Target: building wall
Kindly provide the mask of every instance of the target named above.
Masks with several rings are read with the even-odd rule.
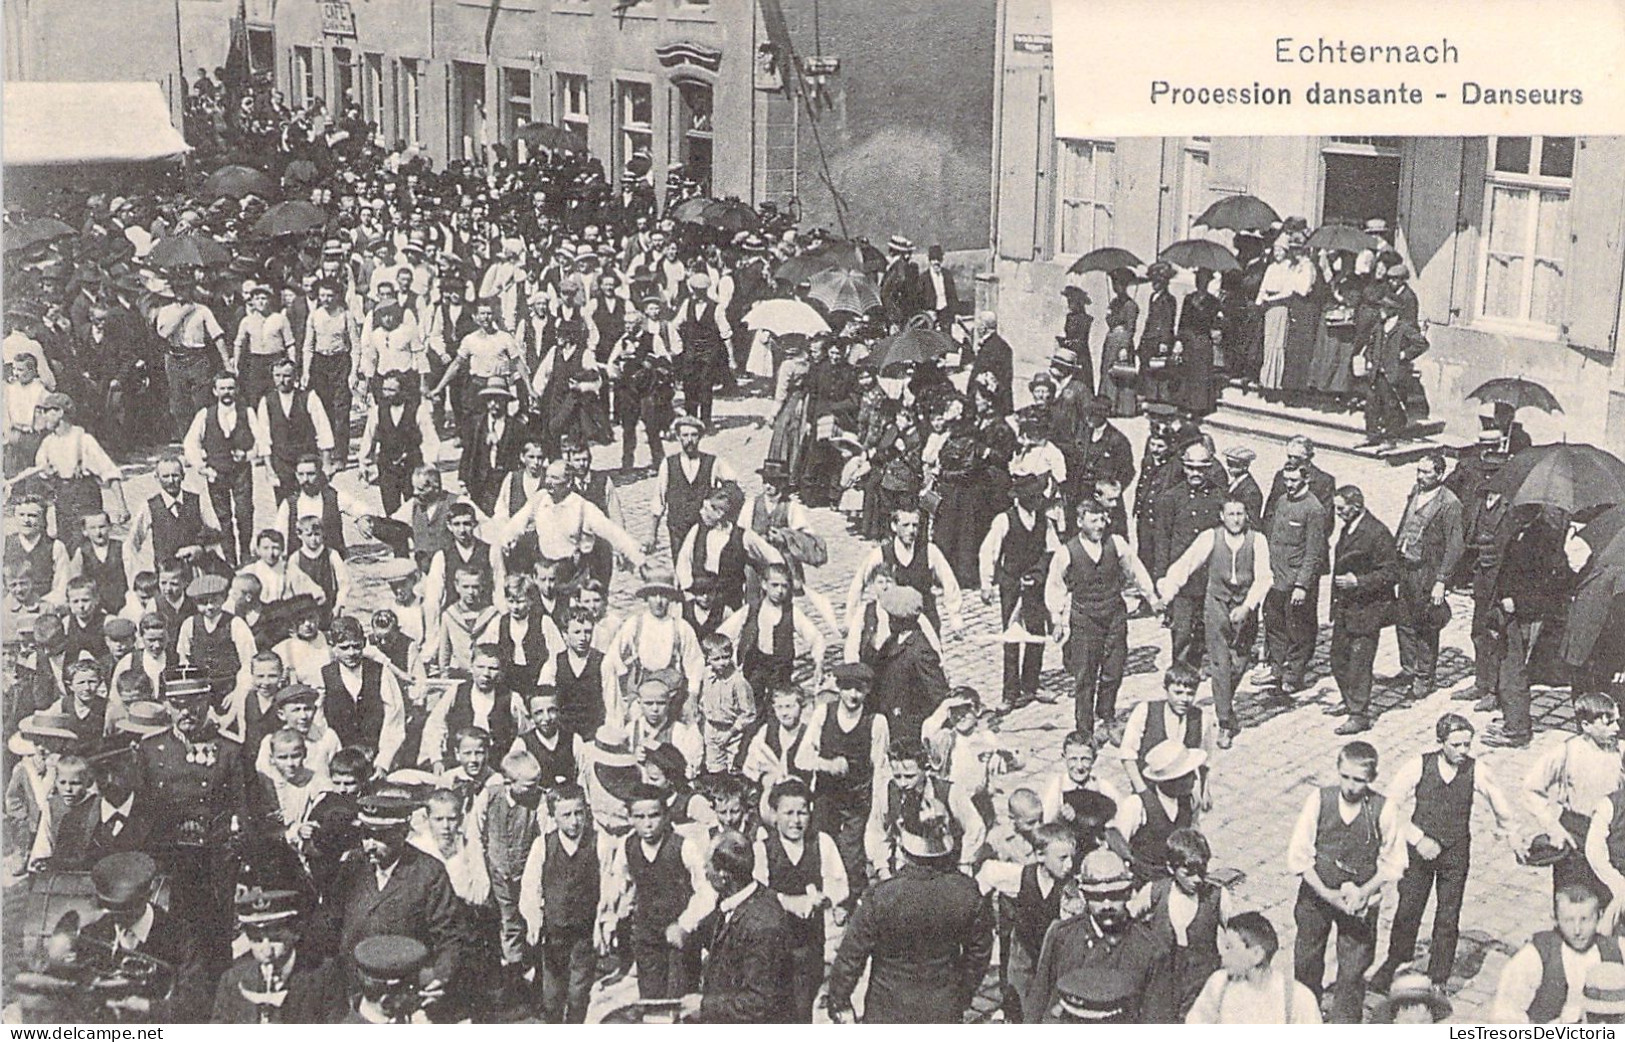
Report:
[[[1567,194],[1567,233],[1535,249],[1562,265],[1562,292],[1552,323],[1518,324],[1484,316],[1480,281],[1486,268],[1486,187],[1491,141],[1483,138],[1412,138],[1363,144],[1340,139],[1263,137],[1198,139],[1119,139],[1111,143],[1114,165],[1103,189],[1111,208],[1110,241],[1148,260],[1187,232],[1188,217],[1214,199],[1233,193],[1256,194],[1284,216],[1299,214],[1316,226],[1335,207],[1346,205],[1328,171],[1332,163],[1366,155],[1372,163],[1397,164],[1398,191],[1393,210],[1397,247],[1408,263],[1433,348],[1417,364],[1436,416],[1453,436],[1471,439],[1481,407],[1464,396],[1485,380],[1498,375],[1524,376],[1550,388],[1566,409],[1557,417],[1526,410],[1523,419],[1537,440],[1589,441],[1625,452],[1625,366],[1618,354],[1625,262],[1625,138],[1580,138],[1575,143],[1571,177],[1543,186]],[[1001,326],[1017,350],[1018,372],[1031,372],[1046,362],[1066,310],[1060,293],[1075,253],[1060,253],[1058,193],[1066,194],[1065,143],[1054,141],[1052,55],[1033,43],[1050,33],[1048,4],[1040,0],[1003,0],[996,168],[1001,172],[994,246]],[[1097,361],[1108,289],[1104,275],[1071,276],[1094,297],[1092,339]],[[1194,174],[1186,159],[1194,151],[1206,155],[1206,166]]]
[[[17,80],[75,82],[158,82],[171,104],[173,121],[179,127],[183,110],[179,40],[174,0],[6,0],[4,5],[6,77]]]

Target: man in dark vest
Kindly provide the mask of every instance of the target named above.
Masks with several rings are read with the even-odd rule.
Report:
[[[553,687],[558,693],[562,724],[566,729],[585,738],[594,734],[605,719],[602,670],[604,655],[591,644],[596,621],[590,613],[581,609],[573,609],[563,625],[564,649],[547,660],[538,677],[540,688]]]
[[[1180,458],[1184,481],[1158,495],[1155,507],[1156,528],[1153,559],[1148,562],[1152,574],[1160,580],[1200,536],[1219,525],[1224,496],[1211,449],[1201,441],[1185,446]],[[1203,627],[1206,562],[1196,573],[1196,583],[1168,601],[1173,658],[1200,667],[1205,649]]]
[[[1583,1018],[1582,986],[1587,968],[1602,962],[1622,963],[1619,939],[1598,929],[1601,915],[1600,897],[1584,883],[1570,883],[1558,888],[1553,899],[1554,928],[1535,933],[1530,942],[1517,951],[1503,967],[1491,1009],[1491,1020],[1500,1024],[1520,1024],[1579,1023]]]
[[[94,583],[99,607],[112,616],[122,611],[129,586],[129,574],[125,566],[122,544],[110,539],[110,521],[105,511],[84,516],[83,525],[85,540],[71,558],[69,571],[73,576],[88,578]]]
[[[781,564],[772,564],[765,570],[763,580],[763,599],[755,604],[738,609],[716,631],[734,642],[742,674],[755,693],[760,706],[765,706],[769,692],[792,681],[798,656],[797,637],[805,644],[813,672],[811,684],[815,690],[822,684],[824,637],[814,622],[794,603],[788,570]]]
[[[679,549],[674,552],[675,573],[680,588],[690,589],[696,579],[707,578],[713,582],[715,601],[732,613],[745,606],[747,579],[752,566],[759,568],[771,563],[783,563],[783,554],[755,531],[737,524],[742,498],[737,486],[730,483],[708,490],[700,503],[698,523],[691,527]]]
[[[1013,710],[1034,701],[1038,693],[1049,620],[1043,601],[1043,586],[1052,553],[1061,547],[1052,522],[1043,510],[1048,478],[1042,474],[1020,477],[1014,485],[1014,502],[1008,511],[994,517],[978,552],[982,602],[991,604],[996,592],[999,599],[1004,642],[1003,695],[1006,707]]]
[[[531,905],[522,891],[521,910],[526,918],[533,943],[540,940],[542,1017],[546,1023],[582,1024],[585,1020],[596,969],[594,928],[601,895],[602,871],[612,858],[607,834],[592,827],[584,791],[573,779],[547,790],[548,810],[556,827],[534,840],[525,870],[526,879],[537,879],[538,904]]]
[[[1327,1023],[1361,1023],[1366,986],[1365,974],[1374,959],[1378,911],[1382,888],[1402,877],[1404,866],[1403,832],[1383,799],[1372,787],[1377,774],[1377,751],[1367,742],[1354,740],[1343,747],[1338,758],[1339,783],[1311,791],[1297,820],[1287,852],[1287,869],[1302,878],[1294,911],[1297,932],[1294,957],[1296,979],[1319,998],[1323,990],[1326,945],[1333,926],[1337,929],[1337,977]]]
[[[70,569],[70,557],[63,543],[50,537],[46,530],[47,505],[42,497],[30,495],[20,499],[14,509],[18,530],[6,534],[4,542],[5,559],[11,569],[25,569],[33,578],[33,589],[42,597],[58,599],[65,587]]]
[[[223,530],[228,534],[227,551],[233,561],[249,558],[254,529],[253,466],[268,452],[268,438],[252,413],[239,399],[236,377],[228,372],[216,374],[213,381],[214,404],[198,412],[185,436],[183,448],[188,463],[205,477],[215,513]],[[228,536],[234,527],[236,534],[235,548]]]
[[[654,553],[661,520],[665,520],[674,564],[689,530],[699,523],[701,506],[711,489],[724,482],[737,482],[737,477],[729,465],[712,454],[701,451],[700,442],[708,426],[694,416],[680,415],[670,425],[679,445],[679,452],[660,461],[655,480],[656,499],[650,537],[644,548],[645,553]]]
[[[711,422],[714,393],[724,374],[731,371],[721,325],[718,304],[709,297],[710,279],[705,272],[696,272],[688,278],[689,296],[681,310],[677,330],[684,349],[678,360],[686,411],[707,423]]]
[[[1127,611],[1121,594],[1130,575],[1155,608],[1161,606],[1144,565],[1121,537],[1106,534],[1109,512],[1095,500],[1087,500],[1078,507],[1076,535],[1051,558],[1045,584],[1045,604],[1050,616],[1053,640],[1062,646],[1065,669],[1074,676],[1075,730],[1104,739],[1115,718],[1117,693],[1120,688],[1127,655]]]
[[[1205,751],[1187,746],[1179,739],[1169,739],[1146,751],[1141,776],[1148,786],[1129,800],[1114,824],[1129,842],[1133,874],[1142,884],[1167,875],[1168,838],[1177,829],[1194,827],[1200,820],[1196,794],[1200,771],[1208,760]]]
[[[1416,483],[1407,500],[1395,537],[1399,563],[1399,609],[1396,628],[1402,671],[1409,682],[1413,699],[1424,698],[1434,690],[1440,633],[1450,614],[1444,597],[1464,550],[1463,504],[1453,492],[1443,486],[1446,467],[1444,455],[1435,452],[1417,462]]]
[[[928,773],[924,747],[919,740],[898,733],[889,750],[890,776],[878,800],[871,808],[864,839],[872,879],[889,879],[904,861],[899,855],[901,837],[933,814],[943,815],[950,843],[967,875],[986,834],[986,826],[970,800],[970,794],[949,780]]]
[[[196,561],[204,552],[205,545],[219,542],[220,531],[211,497],[207,499],[184,489],[185,464],[179,457],[167,456],[159,459],[154,472],[160,489],[135,514],[125,546],[125,556],[133,568],[144,555],[144,551],[150,541],[152,570],[157,571],[164,562],[177,559]],[[17,560],[8,549],[7,560]]]
[[[506,609],[493,626],[488,627],[484,635],[494,645],[505,666],[505,686],[517,692],[535,691],[541,671],[553,654],[563,646],[563,638],[552,616],[546,613],[539,602],[536,582],[529,575],[509,574],[504,581]]]
[[[607,470],[593,470],[590,446],[576,439],[568,437],[561,441],[561,449],[575,490],[583,499],[597,507],[613,523],[624,530],[626,525],[619,497]],[[607,587],[612,578],[614,569],[614,550],[608,542],[600,539],[595,541],[593,549],[582,557],[583,564],[589,574]]]
[[[331,470],[334,437],[325,408],[314,390],[299,391],[295,383],[295,362],[284,357],[272,365],[273,387],[258,404],[259,428],[267,439],[271,468],[275,477],[276,495],[279,502],[291,495],[296,485],[295,467],[302,458],[318,452],[323,469]],[[340,421],[348,425],[349,417],[345,415]]]
[[[344,522],[346,518],[359,522],[371,513],[371,508],[356,496],[330,484],[319,456],[308,454],[298,460],[294,472],[296,485],[278,507],[273,527],[284,534],[289,547],[296,546],[297,537],[296,522],[303,517],[315,517],[320,519],[326,547],[344,557],[346,553]]]
[[[813,828],[834,838],[842,859],[855,901],[866,887],[869,873],[865,850],[865,833],[873,800],[875,770],[880,769],[891,743],[888,719],[866,705],[875,676],[873,669],[861,662],[838,665],[833,671],[838,693],[835,701],[816,706],[807,723],[805,734],[793,757],[794,768],[813,773],[814,807]]]
[[[439,444],[428,403],[407,394],[402,373],[392,372],[381,377],[378,399],[369,410],[358,453],[364,476],[378,485],[385,516],[394,516],[402,503],[412,497],[412,474],[428,459],[436,459],[439,454]]]
[[[874,572],[883,565],[889,568],[896,586],[914,588],[920,595],[924,617],[930,621],[933,632],[944,635],[943,614],[949,619],[946,633],[962,631],[964,627],[962,615],[962,590],[945,556],[935,543],[921,539],[922,516],[916,499],[894,509],[890,519],[891,536],[868,554],[860,565],[848,590],[847,618],[856,619],[865,587],[872,581]],[[943,589],[940,607],[936,591],[937,587]]]
[[[418,760],[438,773],[455,766],[453,738],[464,728],[479,727],[491,736],[490,749],[497,760],[506,755],[517,737],[519,721],[526,718],[523,703],[504,683],[505,660],[495,645],[483,644],[474,650],[470,664],[472,677],[446,692],[432,709],[424,727]]]
[[[1413,959],[1415,940],[1430,892],[1436,888],[1438,897],[1429,956],[1428,977],[1440,989],[1452,974],[1457,944],[1459,920],[1470,864],[1470,822],[1475,796],[1484,796],[1496,818],[1498,830],[1506,834],[1511,820],[1511,806],[1491,776],[1488,767],[1470,755],[1474,726],[1463,716],[1447,712],[1436,723],[1437,749],[1414,758],[1400,768],[1388,785],[1398,822],[1410,821],[1408,832],[1409,861],[1398,887],[1398,900],[1386,958],[1371,979],[1371,989],[1385,994],[1396,973]]]
[[[1267,540],[1252,527],[1244,501],[1227,497],[1221,509],[1220,524],[1199,535],[1169,567],[1157,587],[1162,600],[1173,603],[1191,586],[1200,584],[1207,668],[1211,679],[1220,730],[1217,741],[1220,748],[1227,748],[1240,728],[1234,709],[1234,693],[1251,652],[1253,629],[1248,623],[1272,586],[1273,576]],[[1175,654],[1175,662],[1193,664]]]
[[[1047,931],[1060,917],[1064,886],[1073,879],[1080,841],[1072,826],[1064,821],[1038,825],[1031,839],[1034,860],[1026,863],[991,859],[979,867],[976,878],[980,886],[998,896],[1003,943],[1009,947],[1001,952],[1006,987],[1005,1016],[1015,1022],[1025,1022],[1029,1011],[1036,1022],[1043,1010],[1025,1011],[1020,998],[1033,976]]]
[[[842,906],[850,893],[844,866],[832,836],[810,829],[811,791],[799,778],[789,778],[774,784],[768,794],[772,827],[755,842],[758,876],[787,912],[791,991],[790,1014],[784,1022],[810,1024],[815,997],[824,979],[825,909]]]
[[[621,882],[622,893],[602,895],[600,909],[624,907],[627,888],[636,891],[629,924],[639,999],[675,999],[689,992],[698,977],[698,946],[692,936],[716,905],[716,895],[705,874],[706,840],[673,830],[664,790],[638,782],[626,798],[632,829],[619,846],[607,878]]]
[[[335,659],[321,670],[323,689],[321,710],[327,726],[335,732],[345,747],[363,746],[372,751],[374,762],[380,771],[387,771],[405,738],[406,717],[401,693],[394,675],[375,659],[364,655],[366,639],[359,620],[343,616],[334,622],[329,635]]]

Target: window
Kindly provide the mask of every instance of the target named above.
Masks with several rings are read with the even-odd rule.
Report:
[[[652,115],[653,109],[651,84],[628,81],[621,81],[617,83],[619,128],[618,172],[624,172],[631,158],[641,155],[652,159],[652,144],[653,138]]]
[[[675,153],[685,168],[686,175],[700,184],[705,194],[709,194],[713,159],[713,88],[708,84],[696,81],[680,82],[676,88],[678,119],[673,121],[677,137]]]
[[[247,33],[249,46],[248,53],[250,68],[254,73],[274,71],[275,62],[275,34],[273,29],[249,27]]]
[[[452,153],[460,158],[473,160],[485,158],[485,149],[489,141],[485,100],[485,68],[482,64],[454,61],[452,65],[453,77],[453,121],[451,137]]]
[[[1560,325],[1564,298],[1563,283],[1569,235],[1569,199],[1572,187],[1575,138],[1502,137],[1491,139],[1484,207],[1480,316],[1555,329]]]
[[[355,85],[356,73],[356,59],[352,51],[347,48],[334,48],[332,52],[334,72],[334,96],[332,106],[335,116],[339,115],[351,105],[356,103]]]
[[[297,46],[292,49],[292,90],[294,103],[303,107],[316,97],[313,55],[310,47]]]
[[[422,62],[410,59],[401,59],[397,64],[397,134],[411,143],[422,143],[421,113]]]
[[[583,141],[587,140],[589,117],[589,97],[588,80],[585,75],[562,73],[557,75],[558,95],[558,110],[560,123],[564,128],[577,130]]]
[[[1205,228],[1197,229],[1195,223],[1208,206],[1208,178],[1210,166],[1210,146],[1208,138],[1188,138],[1183,150],[1181,187],[1183,219],[1181,234],[1183,238],[1206,237],[1211,230]]]
[[[1114,182],[1113,166],[1115,143],[1108,141],[1062,140],[1057,173],[1058,204],[1055,253],[1070,255],[1079,254],[1110,244],[1112,238]]]
[[[516,141],[516,133],[519,128],[532,121],[531,72],[525,69],[506,68],[501,70],[502,108],[501,136],[504,142]]]
[[[363,119],[382,130],[384,122],[383,76],[383,56],[379,54],[364,55],[362,67],[362,94],[361,98]]]

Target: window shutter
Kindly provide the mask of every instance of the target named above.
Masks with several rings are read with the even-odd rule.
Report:
[[[1613,353],[1616,349],[1616,331],[1625,254],[1625,180],[1619,173],[1625,166],[1625,137],[1590,137],[1577,141],[1570,211],[1570,247],[1564,279],[1566,292],[1564,339],[1572,345],[1594,351]]]
[[[1481,245],[1489,230],[1485,227],[1485,187],[1489,140],[1483,136],[1463,139],[1462,146],[1460,187],[1456,217],[1458,262],[1456,267],[1450,304],[1450,315],[1452,322],[1464,324],[1477,319],[1479,310],[1477,294],[1482,274]]]
[[[1251,184],[1252,140],[1244,137],[1213,137],[1210,144],[1209,190],[1211,197],[1210,202],[1224,195],[1246,193]]]
[[[1422,314],[1440,322],[1449,315],[1459,243],[1457,232],[1463,142],[1461,138],[1423,137],[1414,139],[1408,149],[1398,226],[1401,230],[1400,251],[1413,268]]]

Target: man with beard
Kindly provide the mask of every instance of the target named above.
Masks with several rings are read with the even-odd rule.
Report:
[[[1021,1002],[1027,1022],[1082,1024],[1091,1023],[1155,1023],[1167,1020],[1172,1011],[1165,974],[1160,972],[1169,955],[1166,947],[1149,925],[1134,922],[1127,911],[1134,880],[1120,855],[1104,847],[1085,854],[1079,865],[1074,904],[1081,898],[1082,908],[1047,928],[1037,963]],[[1063,894],[1062,915],[1067,914],[1067,894]]]
[[[311,516],[320,520],[326,547],[344,557],[346,550],[343,522],[347,518],[360,523],[370,512],[368,506],[352,494],[334,486],[329,482],[320,457],[313,454],[300,458],[296,463],[293,474],[295,486],[277,509],[272,528],[283,533],[290,549],[299,545],[296,522]]]
[[[354,975],[357,968],[355,957],[357,944],[368,938],[392,935],[414,938],[432,953],[433,980],[425,990],[442,994],[455,979],[470,939],[466,923],[460,919],[458,899],[442,862],[407,843],[410,817],[417,803],[406,791],[387,785],[359,802],[363,857],[350,860],[341,871],[329,915],[337,919],[340,957]]]
[[[256,417],[260,429],[264,434],[279,503],[294,492],[296,462],[303,456],[319,453],[325,470],[331,472],[335,469],[334,448],[334,431],[323,403],[313,390],[300,390],[295,384],[295,362],[289,358],[280,358],[270,368],[272,386],[258,402]],[[347,427],[350,417],[347,411],[339,420]]]
[[[947,808],[934,800],[922,800],[914,819],[902,825],[898,844],[904,865],[895,876],[874,886],[861,900],[847,928],[829,973],[828,1006],[832,1022],[853,1023],[851,997],[866,967],[870,973],[864,1006],[865,1024],[960,1024],[990,962],[993,938],[992,911],[972,879],[956,871]]]
[[[205,477],[214,511],[228,536],[227,552],[232,561],[249,558],[253,532],[254,501],[253,490],[253,466],[270,451],[270,438],[256,416],[239,400],[236,377],[224,371],[213,378],[214,403],[195,413],[183,440],[183,452],[188,463]],[[229,535],[234,527],[236,535],[235,547],[231,545]]]
[[[512,410],[515,399],[504,378],[496,377],[479,390],[476,396],[483,407],[483,413],[468,412],[459,428],[462,441],[459,476],[470,499],[488,516],[495,510],[503,476],[517,467],[527,434],[524,423]]]
[[[164,456],[159,459],[154,472],[160,490],[134,512],[125,546],[125,563],[132,572],[140,569],[140,563],[149,559],[143,550],[151,543],[150,563],[154,572],[165,562],[175,560],[196,561],[204,554],[206,546],[220,541],[220,527],[211,497],[202,497],[184,488],[185,465],[178,456]]]
[[[399,372],[390,372],[381,378],[378,395],[368,410],[358,454],[363,480],[378,487],[385,516],[393,516],[403,502],[412,497],[412,473],[426,461],[439,459],[440,447],[428,402],[406,392],[405,375]]]
[[[1417,463],[1416,483],[1409,496],[1396,533],[1396,547],[1400,561],[1399,586],[1400,609],[1396,627],[1402,673],[1409,682],[1413,699],[1422,699],[1434,690],[1440,633],[1450,614],[1444,595],[1464,548],[1462,505],[1456,495],[1443,487],[1446,465],[1443,455],[1435,452]]]

